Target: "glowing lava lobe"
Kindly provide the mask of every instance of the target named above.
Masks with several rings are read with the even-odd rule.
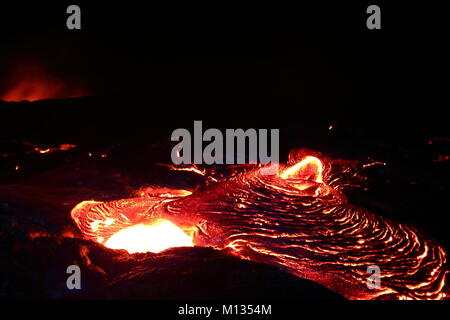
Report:
[[[97,242],[113,249],[126,249],[129,253],[144,252],[159,252],[168,248],[184,246],[193,246],[192,233],[193,227],[185,225],[181,228],[169,220],[155,216],[149,209],[154,207],[161,203],[164,199],[171,199],[179,197],[180,193],[165,194],[166,197],[143,197],[127,199],[106,203],[94,201],[83,201],[72,209],[71,216],[83,234],[83,238]]]

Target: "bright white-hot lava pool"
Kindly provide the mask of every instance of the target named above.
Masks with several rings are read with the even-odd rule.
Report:
[[[193,246],[192,238],[188,235],[180,228],[168,220],[160,219],[151,225],[143,224],[134,225],[123,229],[114,234],[105,242],[105,246],[112,249],[126,249],[129,253],[148,252],[157,253],[169,248],[176,247],[186,247]]]

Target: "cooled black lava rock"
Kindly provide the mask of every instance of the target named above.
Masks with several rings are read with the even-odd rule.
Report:
[[[282,298],[309,300],[339,300],[344,298],[316,283],[295,277],[268,266],[238,259],[227,255],[219,251],[207,248],[173,248],[158,254],[151,253],[130,255],[124,250],[111,250],[92,242],[77,239],[49,237],[39,237],[32,240],[13,238],[2,235],[2,249],[0,287],[0,297],[5,298],[96,299],[260,299]],[[68,290],[66,283],[67,279],[70,275],[66,273],[67,267],[74,264],[79,265],[81,272],[81,289]]]

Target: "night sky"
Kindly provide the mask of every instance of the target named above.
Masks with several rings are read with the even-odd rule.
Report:
[[[2,42],[0,53],[0,93],[9,89],[18,72],[26,72],[29,65],[39,65],[68,86],[81,90],[85,95],[122,96],[126,98],[149,97],[150,92],[174,92],[185,97],[182,104],[174,102],[173,108],[182,111],[186,109],[202,114],[235,108],[238,103],[246,106],[237,108],[242,114],[253,113],[264,105],[301,116],[303,108],[313,108],[323,116],[351,118],[395,123],[410,128],[411,124],[435,128],[435,121],[442,119],[444,91],[443,70],[446,59],[445,49],[444,11],[433,5],[379,3],[382,13],[382,30],[370,30],[366,28],[366,9],[369,2],[356,4],[345,1],[337,3],[320,1],[308,2],[263,4],[257,7],[229,2],[221,2],[213,5],[206,2],[189,5],[173,2],[144,6],[140,3],[128,2],[122,5],[107,3],[94,5],[78,0],[82,13],[82,30],[67,30],[66,25],[68,1],[52,6],[41,1],[30,5],[2,6],[0,24]]]

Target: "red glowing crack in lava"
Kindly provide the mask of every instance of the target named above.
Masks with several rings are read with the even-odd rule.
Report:
[[[290,153],[288,164],[280,164],[279,174],[269,176],[260,174],[261,166],[242,166],[242,171],[220,181],[214,180],[195,192],[165,189],[157,194],[154,188],[140,197],[107,202],[86,201],[77,205],[70,214],[86,238],[116,249],[126,249],[130,252],[157,252],[173,246],[208,246],[223,250],[241,258],[273,265],[299,277],[315,281],[339,293],[349,299],[448,299],[448,290],[445,281],[448,272],[445,268],[446,253],[434,240],[412,227],[398,223],[349,204],[341,190],[354,185],[359,172],[355,163],[330,159],[300,150],[295,150]],[[381,289],[369,290],[366,284],[368,279],[367,266],[376,265],[381,269]]]

